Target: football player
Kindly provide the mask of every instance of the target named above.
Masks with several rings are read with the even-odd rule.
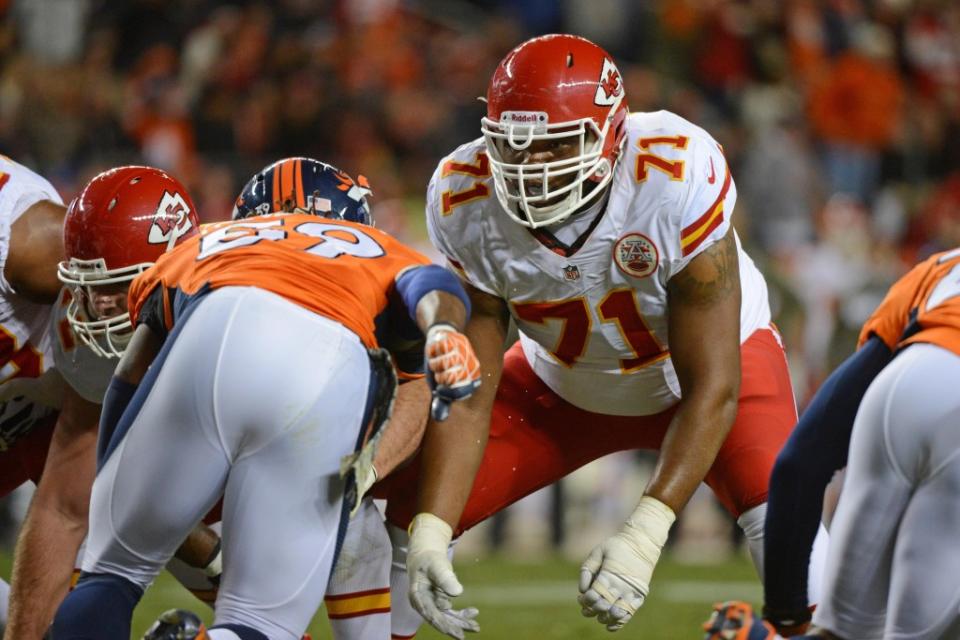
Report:
[[[768,556],[779,560],[767,566],[764,616],[787,637],[809,621],[799,565],[806,564],[824,490],[833,473],[848,464],[841,499],[833,519],[824,596],[812,619],[818,629],[805,638],[951,638],[960,635],[957,604],[960,597],[956,576],[960,567],[950,536],[944,535],[960,518],[956,489],[960,480],[960,444],[955,427],[960,411],[956,388],[960,368],[960,248],[932,256],[895,283],[861,331],[858,349],[831,375],[818,392],[777,461],[771,481],[769,525]]]
[[[334,638],[385,639],[390,638],[390,575],[391,545],[379,513],[370,498],[363,498],[350,520],[324,599]],[[325,163],[309,158],[286,158],[273,163],[256,174],[247,182],[237,200],[232,217],[236,220],[280,212],[309,214],[329,218],[373,223],[366,199],[371,189],[364,176],[358,176],[356,184],[348,175]],[[397,314],[398,306],[393,304],[377,321],[377,342],[391,352],[401,382],[388,428],[383,430],[373,457],[360,456],[355,467],[361,496],[379,477],[383,477],[415,452],[426,424],[430,392],[422,373],[423,335],[405,314]],[[201,573],[174,561],[168,568],[182,582],[212,605],[216,596],[216,584]]]
[[[38,615],[34,621],[25,603],[48,602],[65,592],[76,553],[76,545],[70,549],[71,528],[85,522],[85,497],[82,492],[58,491],[76,471],[66,466],[73,457],[70,447],[75,435],[89,432],[95,434],[95,418],[66,407],[52,448],[50,443],[55,430],[57,412],[51,397],[57,397],[57,391],[45,392],[41,383],[28,385],[34,393],[10,392],[25,379],[39,380],[52,363],[51,315],[61,288],[55,267],[63,255],[62,225],[65,209],[59,196],[51,184],[31,170],[0,155],[0,340],[1,392],[7,391],[0,406],[0,491],[4,496],[28,480],[39,481],[48,452],[57,463],[44,478],[30,508],[30,516],[41,525],[23,529],[13,571],[31,580],[14,580],[15,594],[11,625],[21,631],[15,637],[41,637],[45,627]],[[5,615],[10,588],[4,583],[0,595],[0,613]],[[63,556],[63,571],[54,559],[47,567],[41,559],[48,555]]]
[[[30,479],[38,484],[17,543],[5,638],[40,639],[69,584],[71,571],[87,526],[87,506],[95,468],[94,460],[100,404],[116,360],[109,359],[108,351],[116,355],[126,335],[123,292],[130,279],[180,239],[196,232],[197,218],[180,183],[155,168],[129,167],[99,175],[66,210],[52,186],[37,174],[6,158],[0,158],[0,254],[5,260],[0,288],[0,329],[5,346],[0,353],[4,366],[0,388],[0,437],[3,441],[0,488],[4,495]],[[105,237],[92,237],[80,219],[93,198],[112,204],[115,225]],[[64,288],[58,279],[58,262],[62,279],[71,286]],[[169,208],[169,198],[184,206]],[[70,260],[62,263],[65,248]],[[102,281],[109,290],[95,287]],[[6,605],[6,593],[0,599]]]
[[[367,427],[366,415],[382,415],[393,394],[393,364],[377,347],[375,319],[392,305],[400,305],[426,337],[425,351],[438,398],[448,401],[469,396],[479,383],[479,366],[461,329],[469,316],[469,301],[455,277],[391,237],[359,221],[323,220],[308,214],[285,213],[214,224],[163,257],[130,286],[129,308],[136,330],[114,376],[124,381],[141,381],[111,436],[91,497],[90,532],[80,581],[58,610],[53,627],[53,638],[127,638],[134,604],[192,526],[223,494],[224,572],[215,607],[215,626],[205,633],[210,639],[299,639],[322,600],[334,561],[350,485],[340,474],[341,459],[379,431]]]
[[[427,190],[427,225],[433,243],[463,280],[474,309],[466,330],[484,370],[484,384],[470,400],[454,408],[449,429],[428,425],[420,461],[421,495],[416,498],[416,467],[387,479],[388,513],[397,550],[406,550],[412,604],[434,627],[457,638],[464,632],[448,607],[461,590],[446,553],[451,537],[588,462],[620,449],[657,449],[660,453],[654,473],[622,529],[595,548],[582,565],[579,587],[581,611],[614,632],[628,622],[649,592],[652,574],[674,519],[703,480],[743,529],[757,568],[762,571],[762,536],[769,472],[797,417],[784,351],[771,319],[764,279],[740,244],[731,222],[737,193],[720,145],[704,130],[668,111],[629,114],[621,75],[610,55],[584,38],[554,34],[523,42],[504,58],[490,80],[481,138],[463,145],[440,162]],[[420,620],[402,619],[394,593],[394,633],[401,637],[414,633]],[[521,331],[518,344],[504,345],[511,317]],[[403,531],[410,524],[409,544]]]

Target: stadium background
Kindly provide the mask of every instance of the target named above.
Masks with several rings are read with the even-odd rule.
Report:
[[[785,336],[799,405],[853,345],[857,329],[890,283],[918,258],[960,243],[960,4],[950,0],[284,0],[234,3],[180,0],[0,0],[0,151],[48,176],[68,201],[95,172],[118,164],[140,162],[167,168],[187,184],[205,222],[226,218],[245,179],[266,163],[287,155],[310,155],[371,179],[377,224],[435,256],[426,240],[422,220],[423,191],[439,157],[478,135],[486,83],[499,58],[527,36],[555,31],[582,34],[608,49],[620,65],[632,111],[669,109],[708,129],[723,145],[740,193],[734,223],[767,278],[777,321]],[[629,512],[643,485],[649,457],[626,454],[595,464],[465,537],[457,559],[484,622],[484,637],[605,637],[596,624],[580,619],[574,602],[576,562]],[[655,580],[649,603],[625,633],[655,638],[697,637],[696,626],[711,600],[761,595],[728,522],[708,496],[698,496],[686,514]],[[165,581],[142,619],[179,595]],[[21,494],[4,504],[10,513],[6,549],[26,496]]]

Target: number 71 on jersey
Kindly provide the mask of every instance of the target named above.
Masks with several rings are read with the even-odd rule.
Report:
[[[621,358],[619,362],[622,373],[630,373],[669,357],[669,350],[661,345],[643,319],[634,290],[629,287],[610,291],[597,306],[597,313],[603,323],[615,323],[625,343],[633,352],[632,357]],[[592,327],[592,320],[587,301],[583,296],[566,300],[550,302],[512,303],[516,317],[527,322],[542,324],[551,319],[559,320],[563,323],[559,339],[551,351],[555,358],[570,368],[585,354]]]

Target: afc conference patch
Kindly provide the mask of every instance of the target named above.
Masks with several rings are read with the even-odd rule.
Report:
[[[613,258],[618,268],[627,275],[638,278],[648,277],[657,269],[659,262],[659,256],[657,247],[651,240],[642,234],[634,232],[625,235],[618,239],[613,248]]]

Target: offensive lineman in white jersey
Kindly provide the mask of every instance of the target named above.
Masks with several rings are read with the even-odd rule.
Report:
[[[8,375],[0,381],[0,422],[4,444],[0,469],[0,490],[4,494],[31,479],[39,484],[18,540],[5,638],[40,639],[69,584],[77,550],[86,532],[87,507],[93,478],[100,406],[116,361],[108,358],[123,349],[123,326],[126,321],[124,290],[130,279],[181,238],[196,233],[197,217],[181,184],[157,169],[130,167],[101,174],[91,182],[69,210],[76,213],[95,192],[112,189],[116,227],[107,237],[95,237],[80,223],[64,232],[65,209],[51,184],[23,166],[0,158],[0,221],[5,259],[0,325],[12,346],[4,351]],[[70,261],[60,263],[60,276],[75,289],[63,291],[56,264],[64,258],[65,246]],[[112,276],[107,289],[87,286]],[[168,210],[166,201],[176,200],[184,206]],[[90,252],[96,253],[97,260],[83,263]],[[1,593],[0,606],[7,606],[7,593]],[[99,254],[105,242],[111,249]]]
[[[706,482],[743,529],[758,570],[762,573],[762,533],[768,477],[776,455],[797,419],[784,351],[770,319],[765,281],[741,247],[730,222],[737,194],[720,147],[704,130],[669,112],[628,114],[621,77],[610,56],[593,43],[572,35],[537,37],[518,46],[499,64],[489,86],[482,138],[462,146],[441,161],[427,192],[427,222],[432,241],[467,284],[475,311],[466,330],[484,369],[484,384],[473,398],[455,408],[448,425],[428,425],[420,464],[387,480],[388,515],[398,557],[407,551],[411,603],[435,628],[459,638],[466,628],[450,609],[450,598],[462,592],[446,553],[450,538],[533,491],[612,451],[643,448],[661,451],[654,474],[624,528],[592,551],[582,568],[579,601],[583,611],[614,631],[626,624],[648,594],[651,576],[673,521],[702,480]],[[394,595],[394,637],[408,637],[420,622],[402,615]],[[503,352],[509,317],[519,325],[520,342]],[[409,546],[401,528],[412,522]],[[419,497],[415,495],[417,469],[422,471]],[[402,588],[402,576],[394,576],[393,589]]]
[[[65,416],[55,430],[56,410],[41,398],[21,390],[42,387],[25,381],[39,379],[52,365],[52,337],[49,332],[52,304],[56,302],[61,286],[56,276],[56,264],[62,257],[62,222],[65,210],[60,197],[50,183],[32,171],[0,155],[0,495],[5,495],[28,480],[38,482],[48,453],[52,460],[70,460],[73,456],[69,435],[83,431],[84,411],[73,412],[74,421]],[[85,517],[84,497],[67,491],[57,491],[57,486],[67,488],[68,467],[60,464],[45,475],[29,514],[40,526],[22,530],[13,574],[22,574],[32,582],[14,580],[16,595],[27,591],[45,593],[62,580],[64,590],[70,573],[60,576],[41,573],[44,568],[30,557],[44,556],[60,546],[60,536]],[[9,587],[4,582],[0,591],[0,623],[6,623]],[[11,622],[26,621],[31,615],[14,605]]]

